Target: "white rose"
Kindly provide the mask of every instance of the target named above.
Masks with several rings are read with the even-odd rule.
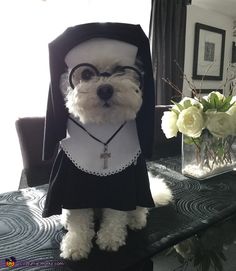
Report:
[[[234,105],[226,112],[231,116],[232,126],[232,135],[236,135],[236,105]]]
[[[196,106],[192,106],[188,108],[181,111],[178,118],[177,122],[177,126],[180,132],[187,136],[195,138],[200,136],[202,131],[204,127],[204,122],[202,114],[202,110],[198,109]]]
[[[223,138],[233,133],[233,120],[231,115],[225,112],[207,112],[206,110],[206,127],[210,132],[213,135],[220,138]]]
[[[209,101],[212,95],[213,94],[217,95],[217,96],[219,100],[220,101],[224,101],[225,100],[225,96],[219,92],[217,91],[211,91],[213,92],[209,93],[207,97],[205,98],[205,95],[204,97],[205,99]]]
[[[162,120],[161,127],[166,137],[169,138],[176,137],[177,135],[178,129],[176,125],[177,120],[177,116],[174,112],[170,111],[165,111],[162,117]]]

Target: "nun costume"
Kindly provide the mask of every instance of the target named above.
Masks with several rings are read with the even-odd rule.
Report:
[[[61,35],[49,44],[50,69],[51,81],[48,99],[43,147],[43,160],[50,159],[58,149],[58,153],[54,163],[50,178],[47,196],[43,213],[43,217],[61,214],[62,208],[69,209],[94,208],[109,208],[124,211],[135,210],[137,206],[150,208],[155,206],[150,191],[145,159],[151,157],[154,127],[154,85],[149,45],[149,41],[139,25],[135,25],[119,23],[90,23],[69,28]],[[70,114],[65,106],[64,98],[60,88],[60,77],[69,68],[73,68],[87,59],[85,51],[89,49],[89,53],[94,48],[106,48],[97,52],[101,55],[103,50],[107,54],[117,54],[118,57],[128,61],[124,50],[142,62],[144,72],[143,79],[143,102],[135,120],[113,124],[82,124],[79,118]],[[78,52],[79,58],[70,57],[75,47]],[[107,44],[103,44],[108,39]]]

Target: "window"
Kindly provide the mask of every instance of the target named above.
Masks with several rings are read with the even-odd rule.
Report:
[[[83,23],[92,22],[123,22],[127,23],[140,24],[148,36],[151,0],[98,0],[33,0],[8,0],[0,2],[0,29],[1,41],[0,45],[1,61],[0,74],[1,72],[1,104],[0,108],[1,128],[1,134],[0,138],[1,146],[1,175],[2,185],[0,192],[17,189],[19,182],[22,167],[20,151],[14,125],[15,121],[18,117],[32,116],[41,116],[45,115],[49,81],[48,49],[47,44],[64,31],[67,27]]]

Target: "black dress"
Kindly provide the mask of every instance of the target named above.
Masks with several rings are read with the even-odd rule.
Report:
[[[145,160],[141,154],[137,160],[137,164],[130,166],[118,173],[106,176],[98,176],[87,173],[77,168],[66,155],[63,150],[60,150],[55,161],[52,171],[45,205],[43,213],[43,217],[47,217],[54,215],[61,214],[62,208],[69,209],[94,208],[109,208],[126,211],[133,210],[138,206],[145,207],[154,207],[154,203],[151,195]]]

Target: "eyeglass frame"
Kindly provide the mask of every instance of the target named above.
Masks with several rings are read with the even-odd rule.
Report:
[[[104,72],[100,73],[97,68],[93,65],[89,63],[81,63],[72,68],[71,72],[70,70],[68,81],[69,79],[69,83],[72,89],[76,88],[75,87],[72,80],[72,77],[75,71],[76,70],[80,67],[83,66],[87,66],[92,68],[95,72],[97,77],[108,77],[112,76],[115,72],[111,73],[107,72]],[[132,66],[119,66],[114,70],[119,69],[128,69],[132,70],[136,72],[139,78],[140,85],[139,87],[142,91],[143,85],[143,77],[140,71],[134,67]]]

